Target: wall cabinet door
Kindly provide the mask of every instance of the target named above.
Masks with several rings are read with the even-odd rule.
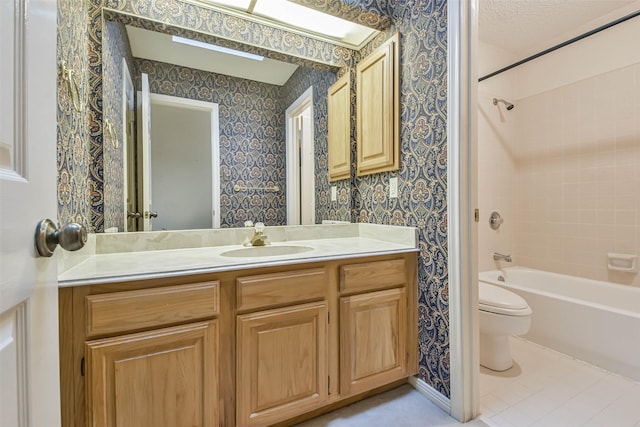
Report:
[[[217,352],[218,328],[216,320],[87,342],[85,348],[87,374],[87,425],[105,427],[218,427],[217,394]]]
[[[327,307],[325,302],[319,302],[237,316],[237,426],[266,426],[307,412],[323,405],[328,398],[327,349]]]
[[[400,68],[399,63],[399,36],[397,34],[374,51],[357,65],[357,94],[356,98],[357,112],[357,172],[358,176],[399,169],[399,116],[400,112],[399,95]]]
[[[340,348],[341,392],[343,396],[359,393],[407,376],[407,354],[406,349],[407,329],[406,293],[404,288],[386,290],[340,298]]]
[[[350,138],[351,132],[351,96],[350,73],[347,73],[333,84],[328,91],[328,152],[329,174],[329,181],[333,181],[350,178],[351,152]]]

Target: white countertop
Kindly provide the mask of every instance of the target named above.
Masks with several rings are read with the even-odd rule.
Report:
[[[108,283],[122,281],[168,277],[189,274],[207,273],[310,262],[418,251],[415,228],[364,224],[349,224],[294,227],[267,227],[265,232],[269,237],[270,246],[307,246],[313,249],[302,253],[256,257],[228,257],[220,254],[231,250],[244,248],[241,244],[226,244],[191,247],[183,241],[186,234],[195,232],[123,233],[116,235],[95,235],[88,248],[75,256],[67,256],[62,262],[58,279],[60,287]],[[224,243],[230,238],[239,242],[238,235],[250,235],[252,230],[237,229],[231,230],[200,231],[199,240],[203,233],[213,233],[219,242]],[[166,244],[171,249],[163,249],[159,241],[167,242],[177,237],[181,239],[180,245]],[[153,250],[139,250],[145,244],[139,240],[154,241]],[[122,249],[123,241],[134,250],[128,251]],[[100,240],[110,240],[108,246]],[[307,237],[298,241],[295,237]]]

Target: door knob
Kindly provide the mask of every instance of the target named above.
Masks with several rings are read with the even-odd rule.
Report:
[[[38,254],[43,257],[51,257],[58,244],[64,249],[70,251],[75,251],[81,249],[85,244],[87,240],[87,231],[85,227],[76,223],[70,223],[58,229],[51,219],[44,219],[38,223],[35,235],[35,245]]]
[[[138,212],[127,212],[127,217],[130,218],[136,218],[136,219],[141,217],[142,215]]]
[[[153,212],[147,211],[145,213],[145,218],[156,218],[158,217],[158,213],[157,212]]]

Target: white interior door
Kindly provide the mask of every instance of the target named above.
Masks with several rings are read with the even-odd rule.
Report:
[[[138,108],[139,138],[140,143],[138,153],[141,159],[138,163],[139,168],[138,175],[138,190],[142,189],[142,193],[139,199],[141,204],[139,212],[142,212],[142,231],[152,231],[152,218],[158,214],[152,211],[151,186],[151,112],[150,93],[148,75],[142,72],[142,83],[141,92],[138,92]]]
[[[300,152],[300,221],[302,225],[315,224],[315,167],[314,146],[313,123],[311,102],[300,112],[299,119],[300,123],[299,130]]]
[[[313,88],[311,87],[300,96],[286,111],[287,159],[286,163],[287,185],[287,225],[315,224],[315,176],[313,102]]]
[[[0,4],[0,129],[0,235],[0,426],[5,427],[60,426],[57,281],[56,257],[48,258],[37,257],[34,248],[34,231],[37,223],[44,217],[56,219],[56,0],[2,0]]]

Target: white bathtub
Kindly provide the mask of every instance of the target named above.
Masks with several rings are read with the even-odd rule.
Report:
[[[640,288],[621,285],[518,267],[479,273],[480,281],[504,287],[522,296],[533,310],[531,330],[524,338],[627,377],[640,381]],[[504,276],[505,282],[499,281],[498,276]]]

